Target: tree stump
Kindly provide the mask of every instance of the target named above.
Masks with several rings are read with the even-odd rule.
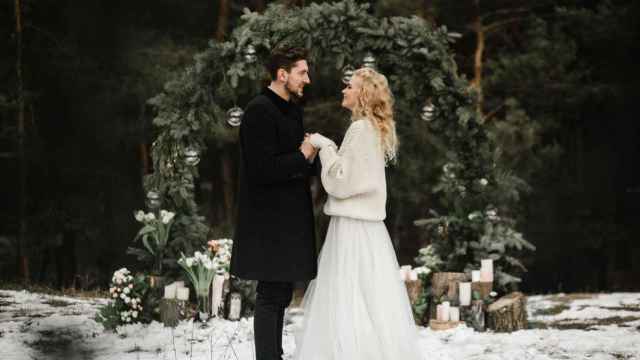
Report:
[[[429,319],[436,319],[436,309],[437,301],[432,301],[440,298],[446,294],[448,300],[458,300],[459,295],[458,294],[459,283],[468,281],[468,277],[465,273],[447,272],[439,272],[433,274],[431,281],[432,288],[431,291],[433,300],[430,301],[429,310]]]
[[[499,299],[488,307],[487,312],[487,327],[497,332],[510,332],[527,328],[526,296],[520,292],[513,292]]]
[[[493,289],[493,282],[472,282],[471,287],[472,294],[472,299],[476,300],[473,294],[476,292],[480,293],[479,294],[479,300],[483,300],[488,299]]]
[[[160,305],[160,317],[162,322],[165,326],[174,327],[178,324],[180,319],[183,318],[184,312],[184,302],[179,300],[173,299],[162,299]]]
[[[422,280],[406,280],[405,284],[410,302],[412,306],[418,301],[422,292]]]

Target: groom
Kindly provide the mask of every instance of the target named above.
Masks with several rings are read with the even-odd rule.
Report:
[[[231,261],[231,273],[243,279],[258,280],[254,325],[256,360],[280,360],[283,354],[282,337],[284,312],[292,298],[293,282],[310,280],[316,277],[317,265],[313,209],[310,188],[310,175],[317,172],[316,149],[304,140],[305,133],[302,121],[302,110],[294,100],[303,96],[303,88],[310,83],[306,48],[276,48],[271,54],[267,67],[271,77],[271,83],[263,92],[248,103],[240,128],[240,140],[241,154],[238,215]]]

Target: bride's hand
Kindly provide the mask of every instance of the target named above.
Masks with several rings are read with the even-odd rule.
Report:
[[[308,141],[315,147],[321,149],[325,146],[327,146],[333,144],[333,141],[329,139],[318,133],[314,133],[310,135],[309,134]]]

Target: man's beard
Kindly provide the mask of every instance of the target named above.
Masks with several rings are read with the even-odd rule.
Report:
[[[301,87],[299,91],[294,90],[288,81],[286,84],[285,82],[285,88],[290,95],[293,95],[293,98],[298,99],[302,98],[303,94],[303,87]]]

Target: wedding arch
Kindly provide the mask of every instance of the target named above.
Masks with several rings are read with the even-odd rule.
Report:
[[[335,72],[346,78],[356,68],[363,66],[375,67],[387,76],[395,96],[396,109],[405,121],[426,123],[425,129],[431,132],[446,151],[448,161],[438,184],[433,185],[440,193],[446,212],[417,222],[433,235],[434,249],[450,267],[460,270],[482,257],[493,256],[497,261],[497,277],[510,275],[500,267],[521,266],[515,258],[504,254],[505,247],[520,248],[528,243],[513,229],[513,222],[506,216],[494,215],[501,204],[496,202],[497,194],[504,191],[492,159],[493,150],[474,105],[474,94],[466,80],[459,76],[449,47],[450,39],[446,28],[436,28],[419,17],[378,18],[370,14],[368,6],[347,0],[334,3],[312,4],[302,8],[286,8],[282,5],[272,5],[262,14],[246,11],[239,26],[225,43],[211,41],[208,48],[195,56],[194,63],[174,80],[167,83],[162,93],[148,101],[158,112],[153,121],[158,130],[158,135],[152,146],[154,172],[146,177],[144,184],[150,208],[161,206],[177,213],[171,247],[187,252],[205,243],[208,228],[198,210],[194,195],[194,181],[198,176],[197,162],[211,138],[220,143],[235,142],[242,109],[240,100],[258,92],[260,79],[266,74],[260,61],[266,58],[273,47],[283,43],[308,47],[314,59],[322,59],[323,64],[332,64]],[[516,279],[504,277],[505,282]]]

